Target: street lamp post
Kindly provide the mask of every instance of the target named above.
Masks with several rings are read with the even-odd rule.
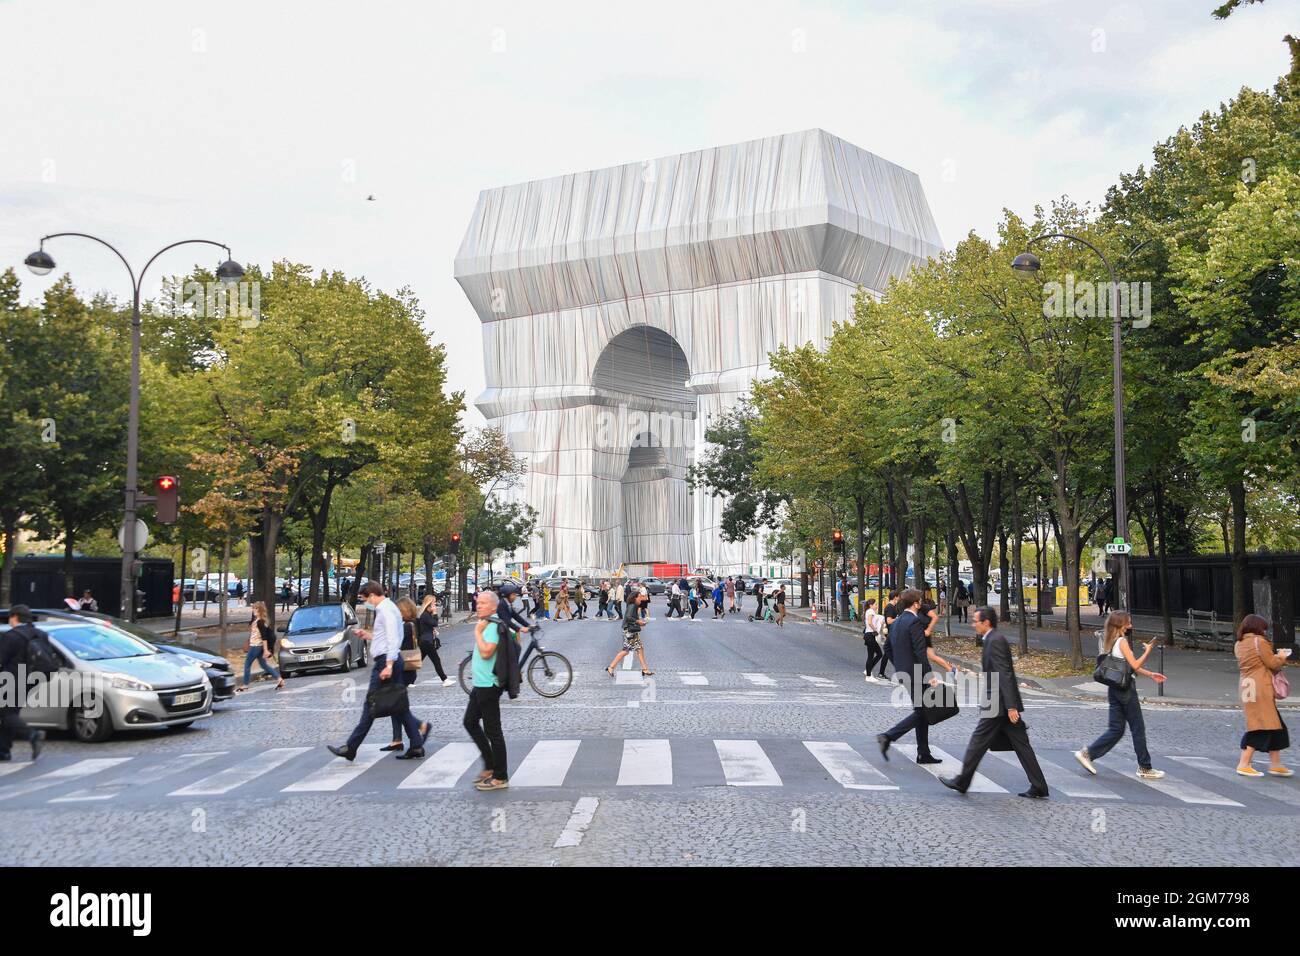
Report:
[[[138,278],[122,253],[108,242],[92,235],[78,232],[62,232],[42,237],[38,250],[28,255],[23,262],[36,275],[46,275],[55,268],[55,261],[43,248],[47,240],[64,237],[81,237],[97,242],[111,250],[129,271],[133,289],[127,462],[123,533],[123,557],[121,573],[121,614],[127,621],[135,621],[135,611],[136,515],[139,505],[149,503],[153,498],[138,493],[138,463],[141,315],[140,311],[141,289],[145,274],[154,261],[165,252],[178,246],[195,243],[213,245],[226,250],[227,259],[218,266],[215,274],[222,282],[235,283],[244,275],[244,269],[231,258],[230,248],[223,243],[202,239],[186,239],[163,247],[148,260]]]
[[[1115,534],[1128,543],[1128,517],[1126,501],[1124,423],[1124,389],[1121,344],[1121,318],[1119,314],[1119,297],[1117,276],[1111,262],[1099,248],[1081,237],[1068,233],[1058,232],[1039,235],[1029,241],[1025,252],[1015,257],[1012,264],[1014,270],[1027,273],[1036,273],[1041,267],[1041,260],[1027,249],[1037,242],[1058,238],[1074,241],[1087,247],[1097,254],[1107,269],[1110,277],[1110,306],[1112,322],[1113,393],[1114,415],[1114,478]],[[1116,553],[1117,607],[1128,610],[1130,601],[1127,553]]]

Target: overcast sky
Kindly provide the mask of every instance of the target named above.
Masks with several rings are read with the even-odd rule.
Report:
[[[480,189],[819,126],[919,173],[946,246],[973,230],[989,234],[1005,205],[1023,214],[1059,195],[1097,202],[1119,174],[1149,160],[1152,145],[1246,86],[1266,89],[1288,68],[1283,34],[1298,31],[1296,0],[1245,7],[1225,22],[1210,18],[1219,0],[1147,0],[1125,3],[977,0],[842,3],[763,0],[472,2],[260,2],[0,0],[0,263],[18,265],[29,299],[66,271],[83,291],[130,295],[125,273],[107,251],[71,238],[50,244],[59,271],[39,280],[19,265],[41,234],[64,230],[93,232],[118,245],[137,266],[167,242],[198,236],[227,242],[244,263],[286,258],[363,277],[386,291],[410,285],[426,310],[431,333],[449,347],[451,384],[473,400],[484,385],[478,320],[452,277],[452,263]],[[200,247],[168,253],[145,290],[156,293],[158,277],[217,261]]]

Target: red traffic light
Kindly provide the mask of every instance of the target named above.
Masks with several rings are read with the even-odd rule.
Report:
[[[839,541],[843,539],[843,535],[842,531],[838,530],[834,530],[833,537],[835,541]]]
[[[175,476],[165,475],[156,478],[154,482],[156,503],[156,511],[158,522],[165,524],[173,523],[177,520],[178,508],[178,497],[179,481]]]
[[[458,554],[462,536],[460,532],[453,532],[450,541],[450,554]]]

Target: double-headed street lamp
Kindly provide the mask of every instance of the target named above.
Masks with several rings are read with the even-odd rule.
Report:
[[[223,243],[202,239],[187,239],[166,246],[149,259],[137,278],[131,266],[119,250],[106,241],[92,235],[76,232],[64,232],[42,236],[38,250],[28,255],[23,263],[36,275],[47,276],[55,267],[55,261],[44,249],[45,242],[50,239],[74,236],[92,240],[110,249],[124,264],[131,278],[133,291],[127,463],[125,501],[125,515],[122,533],[123,555],[121,574],[121,614],[127,621],[135,621],[135,612],[136,514],[138,505],[153,499],[138,494],[138,454],[141,318],[140,305],[142,284],[148,269],[158,257],[168,250],[187,244],[209,244],[225,249],[227,257],[216,269],[217,278],[228,284],[237,282],[244,274],[244,268],[231,258],[230,248]]]
[[[1097,254],[1106,267],[1110,276],[1110,305],[1112,321],[1114,432],[1114,479],[1115,535],[1128,542],[1128,517],[1126,504],[1124,422],[1124,391],[1121,346],[1121,321],[1119,306],[1119,291],[1116,273],[1109,260],[1099,248],[1081,237],[1067,233],[1059,232],[1040,235],[1028,241],[1026,251],[1016,256],[1011,265],[1012,269],[1032,275],[1041,269],[1041,260],[1027,249],[1038,242],[1057,238],[1070,240],[1082,244]],[[1129,610],[1128,556],[1126,552],[1115,553],[1117,591],[1115,607]]]

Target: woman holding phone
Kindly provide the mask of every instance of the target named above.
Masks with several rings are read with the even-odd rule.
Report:
[[[1091,774],[1097,774],[1093,761],[1101,758],[1115,746],[1123,736],[1126,724],[1131,733],[1135,752],[1139,767],[1137,775],[1140,779],[1151,780],[1163,778],[1165,772],[1153,768],[1146,740],[1145,726],[1135,681],[1137,675],[1146,676],[1158,683],[1164,682],[1165,678],[1163,674],[1145,669],[1144,665],[1157,643],[1153,641],[1146,644],[1140,657],[1135,656],[1131,646],[1132,627],[1130,615],[1124,611],[1113,611],[1106,620],[1102,656],[1108,655],[1126,660],[1133,672],[1125,687],[1108,687],[1109,721],[1106,731],[1089,746],[1075,753],[1076,759]]]
[[[1256,751],[1268,752],[1271,764],[1266,774],[1277,777],[1292,777],[1293,772],[1281,764],[1281,751],[1290,747],[1288,730],[1278,711],[1273,677],[1283,669],[1290,654],[1290,648],[1275,652],[1267,636],[1268,623],[1261,615],[1249,614],[1243,620],[1238,629],[1234,652],[1239,665],[1241,697],[1247,728],[1241,739],[1241,753],[1236,772],[1244,777],[1260,778],[1266,775],[1250,765]]]

